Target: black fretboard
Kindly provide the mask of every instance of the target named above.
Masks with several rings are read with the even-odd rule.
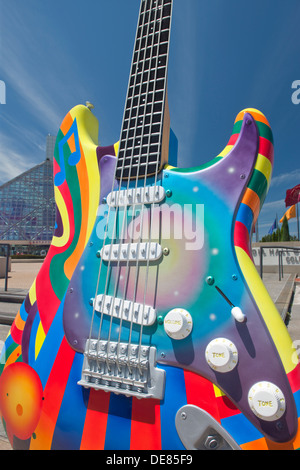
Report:
[[[134,51],[120,139],[120,144],[117,167],[117,179],[142,177],[156,173],[160,167],[163,128],[166,94],[166,89],[172,7],[172,0],[142,0],[141,4]]]

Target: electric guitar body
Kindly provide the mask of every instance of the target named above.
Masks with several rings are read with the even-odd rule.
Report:
[[[98,146],[98,122],[86,105],[73,108],[63,121],[57,138],[54,159],[54,182],[57,211],[55,232],[48,255],[13,324],[2,352],[0,384],[0,412],[9,439],[14,449],[194,450],[199,449],[296,449],[300,447],[298,426],[300,382],[298,359],[288,332],[257,272],[251,256],[251,234],[270,184],[273,162],[273,137],[267,118],[257,110],[247,109],[238,114],[229,143],[218,156],[202,167],[180,169],[171,166],[167,104],[165,89],[166,58],[172,7],[172,0],[142,0],[132,70],[119,144],[104,148]],[[147,52],[151,45],[147,70]]]

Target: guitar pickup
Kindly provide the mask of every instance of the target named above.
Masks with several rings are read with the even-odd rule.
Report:
[[[133,262],[140,261],[155,261],[160,259],[162,255],[162,247],[157,243],[147,243],[141,242],[139,243],[121,244],[117,244],[107,245],[102,248],[99,253],[101,257],[104,261],[117,262],[124,262],[129,261]]]
[[[131,322],[135,324],[147,326],[153,325],[156,319],[156,311],[153,307],[114,297],[107,295],[102,294],[97,296],[93,304],[96,311],[122,320]]]
[[[137,188],[131,188],[124,190],[120,190],[114,191],[108,194],[107,199],[107,204],[111,207],[119,207],[130,206],[138,204],[149,204],[158,203],[164,200],[166,195],[165,190],[162,186],[147,186],[149,187]]]

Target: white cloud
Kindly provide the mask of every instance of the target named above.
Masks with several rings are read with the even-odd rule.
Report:
[[[293,183],[298,184],[300,184],[300,168],[292,171],[291,172],[282,174],[272,178],[271,183],[271,188],[277,186],[284,184],[289,184],[292,188],[293,184]]]
[[[25,159],[23,153],[19,151],[12,139],[0,133],[0,140],[1,144],[0,151],[0,160],[1,164],[0,179],[0,185],[8,181],[34,166],[37,162],[32,159],[28,155]]]

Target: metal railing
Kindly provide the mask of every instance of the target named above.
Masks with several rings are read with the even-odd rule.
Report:
[[[263,250],[266,249],[274,249],[278,250],[278,267],[279,281],[283,280],[284,275],[283,254],[285,252],[296,252],[300,254],[300,247],[285,247],[273,245],[263,245],[265,246],[260,246],[255,249],[260,249],[260,276],[262,280],[263,278]]]
[[[10,244],[6,243],[0,243],[0,247],[2,246],[6,247],[6,262],[5,279],[5,284],[4,289],[6,293],[8,289],[8,279],[9,265],[10,251]]]

